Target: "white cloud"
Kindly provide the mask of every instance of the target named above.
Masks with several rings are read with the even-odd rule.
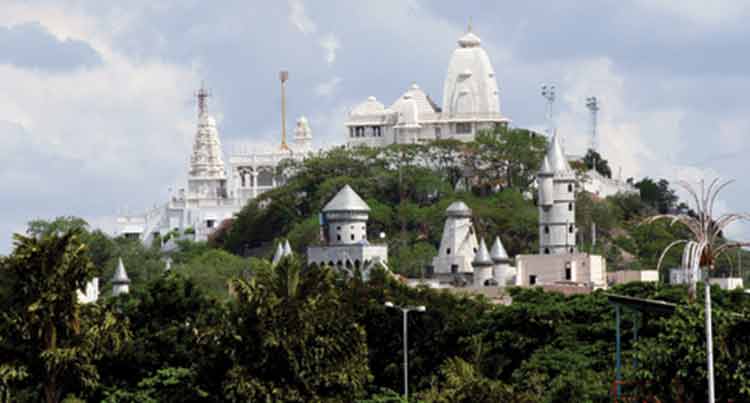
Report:
[[[103,63],[91,68],[55,74],[0,64],[0,87],[13,96],[0,98],[0,137],[7,140],[0,147],[0,177],[6,197],[1,201],[0,221],[6,222],[2,229],[18,230],[30,219],[72,214],[82,216],[96,226],[104,226],[114,212],[128,203],[133,208],[143,208],[162,198],[162,192],[183,169],[188,157],[194,125],[190,83],[198,82],[196,68],[158,61],[132,60],[112,48],[106,27],[93,23],[84,15],[74,14],[68,19],[66,12],[49,7],[35,7],[12,4],[16,13],[0,17],[0,24],[16,24],[32,17],[57,37],[85,40],[101,53]],[[5,231],[0,239],[0,254],[9,248],[9,236]],[[101,35],[97,28],[105,28]]]
[[[703,0],[637,0],[637,4],[647,10],[670,14],[679,18],[686,19],[704,26],[715,26],[743,21],[750,11],[750,4],[744,1],[730,0],[713,0],[709,1]]]
[[[303,0],[289,0],[290,13],[288,17],[292,25],[305,35],[315,33],[317,29],[316,25],[306,13],[305,6]]]
[[[341,47],[340,43],[337,37],[333,34],[329,33],[320,39],[319,44],[325,51],[325,58],[326,62],[330,65],[334,63],[336,59],[336,54],[337,50]]]
[[[315,93],[319,96],[331,96],[335,91],[342,80],[340,77],[334,77],[329,80],[318,84],[315,88]]]

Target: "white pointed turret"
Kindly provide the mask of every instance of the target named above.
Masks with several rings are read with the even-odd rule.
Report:
[[[494,273],[494,277],[500,286],[505,286],[507,283],[507,279],[511,272],[510,259],[499,237],[496,237],[491,250],[491,256],[494,265],[493,269]]]
[[[349,185],[345,185],[326,205],[323,209],[325,223],[328,227],[328,240],[331,245],[347,245],[359,243],[367,241],[367,234],[366,225],[369,215],[370,208],[366,203]]]
[[[568,162],[557,135],[555,133],[550,140],[538,177],[538,194],[539,214],[540,254],[557,254],[572,253],[576,251],[575,204],[576,177]]]
[[[118,257],[118,263],[114,275],[112,279],[112,287],[113,285],[112,294],[113,296],[117,296],[121,294],[125,294],[129,293],[129,288],[130,280],[125,269],[122,259]]]
[[[282,242],[278,242],[276,250],[272,259],[272,266],[276,266],[281,260],[285,255],[285,253],[284,246]]]
[[[480,242],[478,250],[474,257],[472,263],[474,274],[474,285],[480,287],[490,285],[489,280],[493,279],[493,261],[488,250],[484,238]]]
[[[290,243],[287,239],[284,244],[283,253],[283,254],[286,258],[287,256],[289,257],[293,256],[293,251],[291,247]]]
[[[458,201],[451,204],[446,210],[446,218],[438,254],[433,260],[433,266],[435,274],[446,274],[469,273],[473,272],[472,261],[479,246],[471,220],[472,212],[470,208],[462,201]]]
[[[551,206],[554,202],[553,173],[550,166],[548,157],[545,154],[541,168],[538,174],[539,198],[539,205],[547,207]]]

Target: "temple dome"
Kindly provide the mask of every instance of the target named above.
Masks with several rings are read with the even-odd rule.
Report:
[[[450,60],[443,88],[443,113],[449,116],[472,114],[489,116],[495,114],[500,115],[500,109],[498,95],[498,88],[493,67],[485,50],[480,46],[481,42],[478,36],[469,31],[458,40],[459,47],[454,50]]]
[[[468,47],[477,47],[481,45],[481,41],[479,37],[470,31],[464,35],[457,41],[460,46],[465,48]]]
[[[418,114],[424,116],[437,112],[437,108],[427,94],[414,82],[407,91],[397,100],[389,108],[395,111],[399,111],[403,108],[402,104],[409,99],[413,100],[416,104]]]
[[[398,113],[398,126],[403,127],[419,127],[419,123],[420,119],[419,114],[419,108],[416,100],[411,97],[411,95],[407,93],[391,107]]]
[[[381,114],[385,114],[385,108],[383,104],[377,100],[374,96],[369,96],[366,101],[361,103],[354,108],[351,113],[352,116],[368,116]]]

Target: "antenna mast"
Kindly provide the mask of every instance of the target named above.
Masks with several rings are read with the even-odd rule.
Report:
[[[591,149],[598,152],[598,142],[597,129],[598,131],[597,122],[597,117],[599,109],[599,102],[596,96],[586,97],[586,106],[589,110],[591,115]]]
[[[543,84],[541,87],[541,94],[546,100],[546,117],[548,126],[547,133],[548,137],[551,137],[555,131],[554,129],[553,116],[553,105],[555,100],[556,94],[556,89],[554,84]]]
[[[194,94],[198,100],[198,105],[199,117],[207,113],[207,98],[211,96],[211,93],[205,87],[205,82],[202,82],[199,90]]]
[[[280,147],[282,151],[288,151],[289,149],[286,140],[286,105],[285,92],[286,82],[288,81],[289,75],[288,71],[282,70],[279,74],[281,85],[281,112],[282,134],[281,145]]]

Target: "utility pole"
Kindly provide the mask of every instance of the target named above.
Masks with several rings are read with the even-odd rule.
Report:
[[[286,82],[288,81],[289,75],[288,71],[282,70],[279,74],[281,85],[281,118],[282,138],[280,147],[282,151],[288,151],[289,149],[286,140],[286,105],[285,92]]]
[[[384,304],[388,308],[392,308],[401,310],[403,314],[403,347],[404,369],[403,373],[404,377],[404,400],[408,402],[408,345],[407,341],[408,333],[407,323],[408,324],[407,316],[409,312],[425,312],[427,308],[423,305],[417,306],[398,306],[389,301]]]

